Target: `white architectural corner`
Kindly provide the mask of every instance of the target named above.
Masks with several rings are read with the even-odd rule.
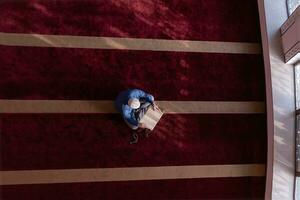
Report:
[[[268,152],[267,175],[265,199],[280,200],[293,200],[295,195],[294,191],[295,181],[295,103],[294,80],[294,66],[285,62],[290,60],[299,53],[298,49],[299,36],[298,23],[300,22],[300,18],[298,19],[299,10],[287,21],[288,17],[287,13],[286,0],[258,0],[260,19],[262,38],[264,62],[265,66],[266,86],[267,115],[268,123]],[[292,36],[293,39],[287,39]]]

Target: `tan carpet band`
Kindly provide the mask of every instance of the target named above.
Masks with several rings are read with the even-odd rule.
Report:
[[[192,52],[215,53],[247,54],[261,54],[261,45],[257,43],[231,42],[207,41],[176,40],[156,39],[125,38],[111,37],[100,37],[82,36],[60,35],[25,34],[17,33],[0,33],[0,45],[17,46],[45,47],[68,48],[77,48],[100,49],[109,49],[132,50],[166,51],[183,52]]]
[[[66,183],[87,182],[125,181],[150,180],[175,179],[206,178],[233,177],[252,177],[250,176],[258,177],[265,176],[265,165],[261,164],[248,164],[240,165],[206,165],[184,166],[175,166],[153,167],[143,167],[121,168],[110,168],[88,169],[71,169],[49,170],[38,170],[16,171],[0,171],[1,182],[0,183],[2,185],[34,184]]]
[[[95,101],[73,100],[0,100],[0,113],[115,113],[117,112],[114,107],[113,101]],[[265,102],[238,102],[216,101],[156,101],[159,107],[163,109],[165,113],[170,114],[185,114],[226,113],[265,113]]]

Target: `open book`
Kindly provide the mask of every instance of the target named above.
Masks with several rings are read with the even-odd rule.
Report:
[[[151,130],[152,131],[155,127],[159,121],[163,114],[163,112],[157,107],[158,108],[154,110],[151,105],[149,108],[141,119],[140,122],[141,123],[145,124],[146,128]]]

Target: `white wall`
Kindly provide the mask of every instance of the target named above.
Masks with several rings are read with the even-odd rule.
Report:
[[[286,7],[286,0],[265,0],[265,12],[267,24],[267,31],[269,43],[269,48],[271,71],[274,116],[274,149],[273,172],[272,197],[273,200],[286,200],[293,199],[294,195],[295,148],[295,125],[294,112],[295,108],[294,91],[294,77],[293,66],[284,64],[280,36],[280,27],[288,17]]]

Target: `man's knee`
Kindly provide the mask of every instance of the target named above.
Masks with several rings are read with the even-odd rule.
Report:
[[[131,124],[125,120],[126,124],[133,130],[136,130],[140,127],[136,126],[135,126]]]

